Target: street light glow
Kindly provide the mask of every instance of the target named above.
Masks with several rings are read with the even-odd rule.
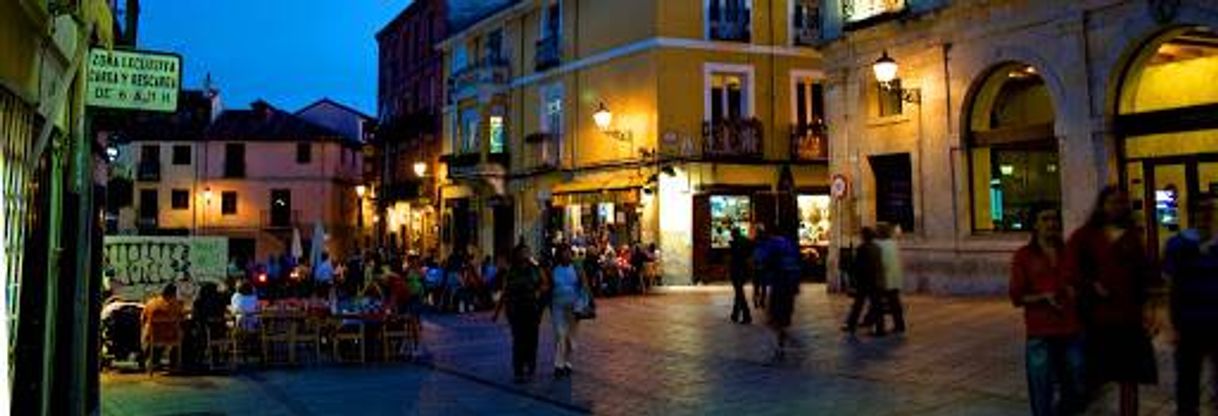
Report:
[[[598,128],[603,131],[608,130],[611,123],[613,115],[602,101],[593,115],[594,121]]]
[[[881,57],[875,61],[872,68],[874,73],[875,79],[880,83],[886,85],[894,81],[897,77],[899,67],[896,61],[889,56],[885,50]]]
[[[427,163],[420,161],[413,164],[413,170],[417,177],[425,177],[427,169]]]
[[[359,198],[363,198],[365,194],[367,189],[366,186],[361,184],[362,185],[358,185],[354,188],[356,193]]]

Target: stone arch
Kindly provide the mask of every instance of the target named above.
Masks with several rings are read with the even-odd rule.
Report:
[[[1002,59],[978,72],[971,81],[960,111],[961,145],[965,155],[969,226],[973,232],[1020,231],[1027,229],[1026,215],[1033,205],[1043,201],[1062,203],[1060,168],[1061,107],[1065,97],[1060,81],[1053,75],[1026,61]]]
[[[1024,64],[1033,67],[1044,81],[1054,105],[1055,119],[1062,120],[1067,119],[1063,112],[1068,110],[1064,104],[1068,102],[1067,91],[1062,77],[1051,62],[1029,48],[1014,46],[1000,46],[987,64],[973,68],[968,75],[968,87],[963,98],[960,102],[959,114],[961,115],[956,122],[961,142],[956,145],[967,146],[967,133],[969,129],[968,118],[964,115],[969,114],[976,99],[976,95],[991,74],[997,71],[1005,65],[1016,64]],[[1059,137],[1066,136],[1062,130],[1064,123],[1056,123],[1055,134]]]
[[[1117,32],[1118,37],[1109,43],[1109,48],[1100,56],[1113,57],[1106,62],[1095,62],[1097,68],[1107,73],[1101,77],[1104,81],[1102,113],[1106,123],[1110,125],[1119,113],[1122,88],[1131,69],[1137,67],[1138,59],[1156,43],[1162,43],[1174,32],[1196,27],[1209,27],[1218,30],[1218,7],[1188,4],[1181,5],[1175,20],[1168,24],[1161,24],[1153,20],[1148,13],[1139,13],[1132,15],[1119,24],[1125,29]],[[1120,143],[1110,143],[1115,146]]]

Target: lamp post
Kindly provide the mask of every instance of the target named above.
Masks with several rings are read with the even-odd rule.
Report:
[[[596,125],[603,133],[620,141],[632,141],[632,133],[629,131],[624,131],[611,128],[613,115],[604,102],[600,102],[597,108],[592,115]]]
[[[902,101],[914,104],[921,104],[921,91],[917,88],[906,89],[899,86],[896,82],[899,69],[899,64],[884,51],[881,56],[873,63],[872,68],[875,78],[882,88],[899,92]]]

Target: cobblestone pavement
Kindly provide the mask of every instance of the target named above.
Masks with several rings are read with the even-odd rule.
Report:
[[[422,364],[356,367],[319,367],[285,371],[266,371],[231,377],[182,377],[108,376],[102,381],[104,414],[180,414],[184,413],[267,414],[558,414],[585,413],[621,415],[1027,415],[1022,358],[1023,339],[1021,314],[1002,299],[908,296],[909,334],[881,338],[844,336],[837,330],[848,306],[846,297],[826,294],[822,285],[807,285],[798,299],[794,332],[801,345],[783,363],[769,364],[772,340],[764,325],[734,325],[727,319],[731,299],[728,287],[678,288],[651,295],[599,300],[598,319],[580,325],[572,378],[553,381],[545,370],[553,352],[548,316],[543,322],[539,377],[525,385],[512,385],[507,324],[490,322],[488,313],[429,317],[424,336],[429,358]],[[1143,388],[1142,415],[1166,415],[1175,412],[1170,399],[1170,359],[1161,352],[1162,384]],[[1093,406],[1092,415],[1115,414],[1115,396],[1110,390]]]

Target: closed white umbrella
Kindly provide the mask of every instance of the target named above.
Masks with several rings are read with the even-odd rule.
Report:
[[[311,266],[315,268],[321,263],[321,256],[324,250],[326,237],[324,227],[319,220],[315,225],[313,232],[310,259]]]
[[[293,228],[292,241],[291,240],[290,255],[295,259],[300,259],[303,255],[302,241],[299,229]]]

